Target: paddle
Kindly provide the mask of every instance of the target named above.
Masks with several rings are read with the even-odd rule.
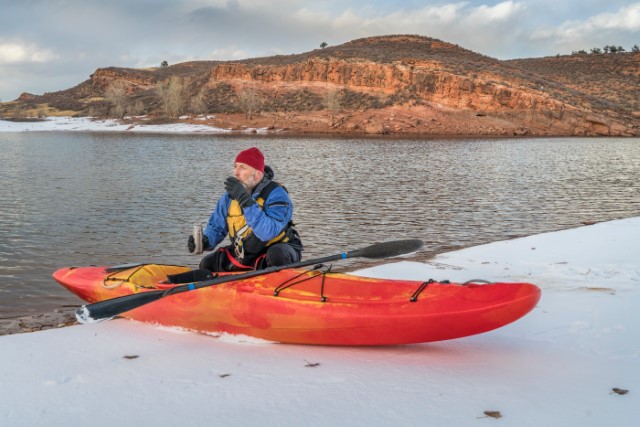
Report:
[[[412,239],[379,243],[360,249],[325,257],[285,265],[269,267],[265,269],[252,271],[240,274],[227,275],[199,282],[181,285],[165,290],[157,290],[128,295],[81,306],[76,311],[76,317],[80,323],[89,323],[109,319],[117,315],[174,294],[185,292],[229,282],[242,280],[279,271],[285,269],[304,267],[343,259],[360,257],[376,259],[392,257],[413,252],[421,248],[424,243],[420,240]]]

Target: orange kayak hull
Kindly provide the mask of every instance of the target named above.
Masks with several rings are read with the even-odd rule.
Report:
[[[285,343],[328,345],[392,345],[440,341],[464,337],[491,331],[518,320],[532,310],[540,299],[541,291],[537,286],[527,283],[460,284],[371,278],[339,273],[320,274],[313,271],[286,269],[278,272],[171,295],[127,312],[122,316],[139,321],[209,333],[240,334]],[[187,271],[186,267],[147,265],[111,273],[104,267],[63,268],[52,274],[55,280],[82,299],[90,303],[150,290],[165,289],[175,285],[166,284],[167,275]]]

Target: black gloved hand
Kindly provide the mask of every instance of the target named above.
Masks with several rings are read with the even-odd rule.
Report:
[[[245,208],[255,204],[256,203],[249,193],[245,187],[237,178],[233,177],[229,177],[225,182],[225,187],[228,194],[231,199],[237,200],[242,208]]]
[[[190,253],[193,253],[195,249],[195,240],[193,236],[194,235],[190,235],[188,239],[188,243],[187,246]],[[202,240],[203,246],[202,246],[204,251],[205,250],[209,248],[209,242],[207,236],[203,236]]]

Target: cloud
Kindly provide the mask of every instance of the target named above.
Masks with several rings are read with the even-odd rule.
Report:
[[[584,25],[577,27],[580,29],[584,29],[585,31],[603,29],[607,29],[626,30],[632,32],[636,32],[640,31],[640,3],[635,3],[621,9],[615,13],[603,13],[588,19]]]
[[[236,46],[228,46],[230,47],[214,49],[206,56],[211,59],[218,60],[222,60],[226,59],[237,60],[246,58],[250,55],[243,49],[239,48]]]
[[[22,42],[6,42],[0,41],[0,64],[38,63],[43,63],[57,59],[59,57],[54,52],[48,49],[44,49],[40,48],[34,44],[30,44]]]
[[[609,30],[614,30],[632,32],[640,32],[640,3],[637,3],[624,7],[614,13],[602,13],[581,21],[572,20],[566,21],[555,27],[548,26],[533,32],[531,36],[531,40],[542,40],[557,39],[568,40],[584,38],[591,36],[595,32],[601,32]]]
[[[469,2],[461,2],[423,6],[415,9],[403,8],[385,13],[377,13],[371,10],[367,13],[360,10],[347,9],[334,18],[323,13],[313,13],[306,9],[302,15],[307,22],[331,27],[332,43],[347,41],[359,37],[393,34],[417,34],[441,39],[487,55],[508,56],[521,47],[512,47],[519,38],[529,10],[525,3],[509,0],[490,6],[483,4],[474,6]],[[507,32],[511,37],[504,37]]]
[[[492,6],[481,5],[470,12],[465,20],[465,22],[472,24],[475,26],[490,26],[499,23],[508,22],[513,19],[517,19],[519,15],[527,9],[525,4],[521,2],[506,1]]]
[[[583,20],[568,20],[555,27],[547,26],[531,32],[530,40],[535,43],[542,43],[555,46],[560,50],[565,52],[603,46],[612,43],[616,45],[629,44],[636,42],[640,31],[640,3],[633,3],[616,11],[602,13],[588,17]]]
[[[39,0],[17,1],[0,0],[0,97],[11,100],[21,91],[39,93],[71,87],[86,79],[96,68],[109,66],[140,67],[158,66],[165,59],[171,64],[193,60],[234,60],[255,57],[306,52],[319,47],[321,41],[333,45],[364,37],[394,34],[415,34],[437,38],[483,54],[503,59],[560,53],[613,43],[630,48],[637,41],[640,24],[640,3],[614,0],[411,0],[327,0],[322,2],[307,0],[147,0],[112,0],[99,2],[76,0]]]

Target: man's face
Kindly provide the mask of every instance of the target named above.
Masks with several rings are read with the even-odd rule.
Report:
[[[252,167],[244,163],[235,162],[234,165],[234,175],[237,179],[243,183],[248,190],[253,190],[260,181],[262,179],[263,173]]]

